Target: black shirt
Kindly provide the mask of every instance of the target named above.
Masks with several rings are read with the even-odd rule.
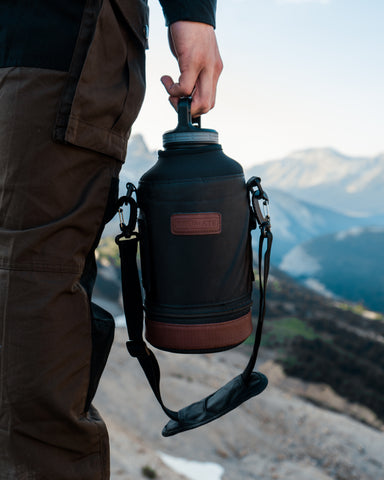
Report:
[[[49,68],[68,71],[79,28],[85,3],[85,0],[66,0],[62,1],[32,0],[1,0],[0,5],[0,67],[17,66]]]
[[[183,20],[196,21],[209,24],[215,26],[216,0],[159,0],[162,6],[167,26],[179,20]]]
[[[19,66],[45,68],[68,71],[76,41],[86,0],[1,0],[0,5],[0,67]],[[186,20],[202,22],[215,26],[215,18],[216,0],[160,0],[164,13],[167,25],[179,20]]]

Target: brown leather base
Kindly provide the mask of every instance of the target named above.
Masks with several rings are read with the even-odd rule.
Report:
[[[252,327],[251,310],[246,315],[229,321],[206,324],[173,324],[153,321],[146,315],[146,338],[150,344],[157,348],[174,352],[186,353],[199,352],[207,352],[225,350],[241,343],[252,333]]]

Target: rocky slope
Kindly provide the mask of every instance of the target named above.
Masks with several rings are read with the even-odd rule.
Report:
[[[223,418],[204,427],[169,438],[162,438],[160,432],[167,420],[157,403],[136,361],[128,356],[124,344],[127,335],[123,329],[118,329],[110,358],[95,400],[95,405],[101,412],[109,427],[112,457],[112,480],[136,480],[142,478],[177,480],[189,478],[175,473],[161,461],[160,452],[194,460],[214,462],[225,468],[221,480],[331,480],[377,480],[381,478],[384,466],[382,456],[384,445],[384,433],[350,418],[346,415],[321,408],[298,396],[305,389],[314,389],[328,398],[329,407],[336,406],[342,411],[353,407],[326,386],[306,384],[285,376],[281,368],[268,358],[268,351],[264,348],[257,368],[268,375],[270,383],[266,391]],[[157,352],[162,372],[164,397],[171,408],[179,408],[189,402],[203,397],[239,373],[245,364],[246,358],[240,348],[223,354],[186,356]]]

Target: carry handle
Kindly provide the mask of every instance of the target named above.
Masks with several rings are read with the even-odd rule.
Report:
[[[196,132],[201,126],[201,117],[196,117],[192,118],[191,109],[192,97],[181,97],[177,106],[177,113],[178,123],[173,133],[183,132]]]
[[[194,132],[201,127],[201,116],[192,118],[191,112],[191,108],[192,98],[191,96],[187,97],[180,97],[178,104],[178,124],[173,133],[182,132]]]
[[[185,148],[186,145],[192,145],[196,146],[218,144],[218,134],[215,130],[203,128],[201,128],[201,122],[200,117],[193,118],[191,114],[191,109],[192,97],[183,97],[179,99],[178,106],[178,123],[175,129],[168,131],[163,134],[163,144],[164,148]]]

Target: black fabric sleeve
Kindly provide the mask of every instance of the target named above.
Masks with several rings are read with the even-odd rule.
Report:
[[[162,6],[167,26],[177,21],[183,20],[199,22],[209,24],[215,28],[216,0],[159,0]]]

